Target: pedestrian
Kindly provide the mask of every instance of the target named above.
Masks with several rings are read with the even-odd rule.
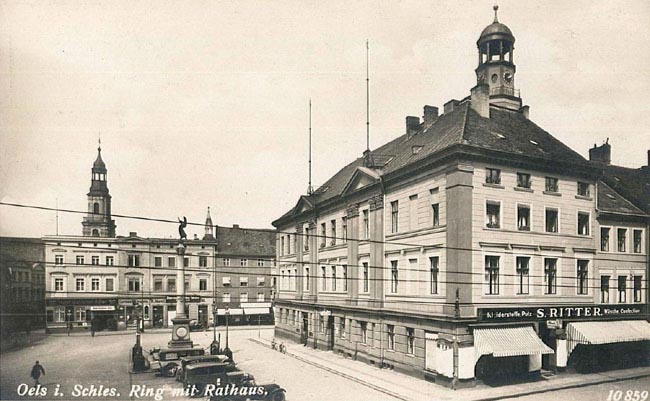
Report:
[[[91,323],[91,336],[94,337],[95,335],[96,328],[95,327],[95,323],[93,320]]]
[[[41,366],[38,360],[32,368],[31,372],[31,376],[35,381],[35,386],[39,385],[39,379],[41,375],[45,375],[45,371],[42,365]]]
[[[72,323],[68,323],[67,326],[67,333],[69,337],[72,329]]]

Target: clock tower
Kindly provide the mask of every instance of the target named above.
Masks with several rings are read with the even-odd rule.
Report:
[[[486,27],[482,32],[477,42],[479,59],[479,63],[476,71],[478,85],[485,84],[489,85],[489,92],[490,104],[515,110],[519,110],[522,105],[519,90],[514,88],[516,67],[513,61],[513,55],[515,39],[510,29],[505,25],[499,22],[497,14],[498,6],[494,5],[494,22]]]

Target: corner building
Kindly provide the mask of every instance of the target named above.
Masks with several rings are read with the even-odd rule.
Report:
[[[594,333],[607,329],[617,333],[608,343],[639,342],[646,351],[650,335],[645,298],[600,301],[597,200],[603,166],[585,159],[531,121],[515,85],[514,36],[508,27],[497,21],[495,8],[495,21],[483,30],[478,41],[477,84],[466,98],[447,102],[441,115],[436,107],[424,105],[424,118],[406,116],[405,134],[349,163],[312,194],[301,196],[294,208],[272,223],[277,229],[278,286],[275,335],[453,387],[473,384],[477,379],[488,381],[510,380],[516,376],[537,376],[542,369],[564,370],[578,345],[600,344]],[[640,275],[647,284],[647,243],[643,243],[634,275]],[[626,337],[619,333],[629,327],[636,334]],[[647,223],[647,213],[641,210],[637,218]],[[637,225],[646,239],[647,225]]]

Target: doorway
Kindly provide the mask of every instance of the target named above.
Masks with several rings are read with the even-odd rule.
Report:
[[[326,333],[327,337],[327,350],[333,350],[334,346],[334,318],[332,315],[328,316]]]

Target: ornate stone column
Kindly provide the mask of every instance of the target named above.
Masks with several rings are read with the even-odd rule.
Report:
[[[182,240],[181,241],[176,248],[177,254],[177,267],[176,307],[176,316],[172,320],[173,324],[172,335],[172,339],[168,344],[170,348],[193,347],[193,343],[190,338],[189,319],[185,312],[185,273],[184,256],[186,248]]]

